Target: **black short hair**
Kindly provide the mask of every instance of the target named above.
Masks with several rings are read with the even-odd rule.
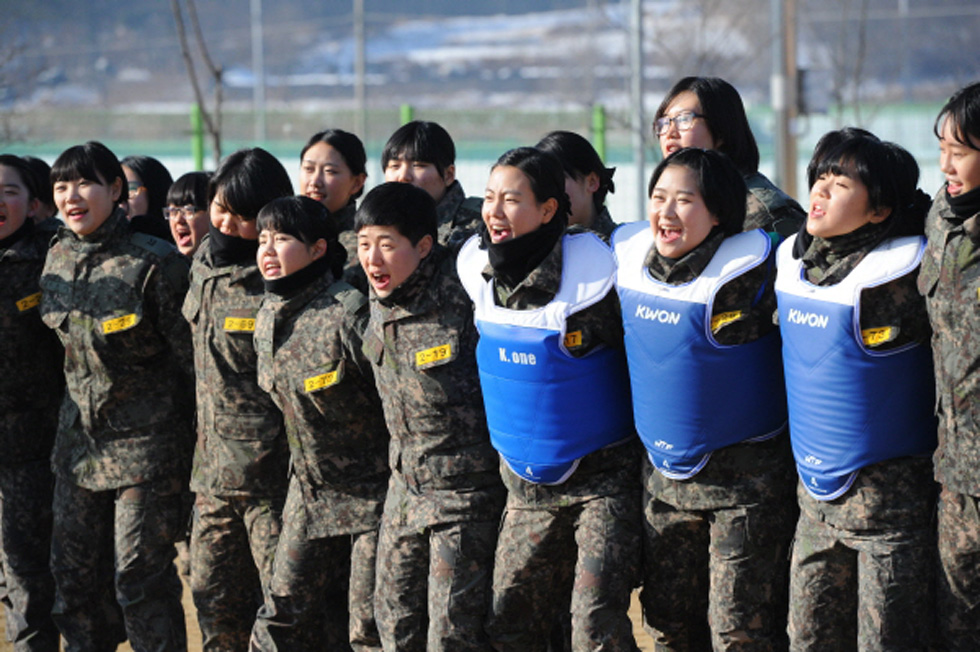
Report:
[[[616,167],[607,168],[590,142],[582,136],[574,132],[557,130],[549,133],[535,145],[538,149],[555,155],[560,161],[567,176],[578,181],[591,173],[595,173],[599,180],[599,187],[592,197],[594,206],[597,211],[601,211],[608,193],[615,192],[613,178]]]
[[[654,171],[649,182],[647,196],[651,197],[657,182],[667,168],[673,166],[685,167],[693,172],[698,190],[707,209],[718,221],[726,235],[733,235],[742,231],[746,213],[746,196],[748,191],[743,177],[728,156],[718,151],[691,147],[677,150],[663,160]]]
[[[0,154],[0,166],[12,168],[16,170],[28,194],[28,200],[38,198],[38,182],[34,171],[28,163],[18,156],[10,154]]]
[[[367,175],[366,165],[367,157],[363,143],[355,134],[339,129],[328,129],[314,134],[307,142],[301,151],[300,157],[301,163],[306,152],[317,143],[324,143],[336,150],[342,157],[353,175]],[[350,199],[351,203],[362,195],[364,190],[362,186]]]
[[[828,132],[819,139],[815,147],[807,168],[808,187],[812,187],[818,177],[817,170],[826,156],[843,142],[851,138],[860,137],[867,137],[878,140],[876,136],[867,130],[856,127],[846,127],[841,129]]]
[[[52,185],[61,182],[82,179],[102,185],[111,186],[118,177],[120,181],[120,196],[117,200],[123,198],[127,184],[125,175],[119,161],[113,152],[99,141],[89,141],[83,144],[70,147],[60,154],[53,164],[50,177]]]
[[[940,111],[934,124],[934,134],[940,139],[943,123],[947,117],[951,120],[953,137],[961,144],[976,150],[980,150],[980,94],[980,82],[976,82],[960,89],[954,93]],[[975,144],[970,137],[976,140]]]
[[[437,225],[438,221],[436,203],[427,192],[411,184],[395,182],[387,182],[374,187],[363,199],[356,213],[354,227],[355,233],[368,226],[393,226],[415,246],[426,234],[432,237],[434,244],[437,240]]]
[[[444,176],[446,168],[455,164],[456,151],[453,139],[442,126],[435,122],[415,120],[407,123],[398,128],[389,138],[384,147],[381,158],[381,165],[383,170],[387,168],[389,161],[397,159],[420,161],[433,164],[440,175]]]
[[[32,156],[26,155],[21,157],[31,170],[35,179],[36,187],[36,196],[41,203],[51,207],[55,207],[53,196],[52,186],[50,180],[51,167],[42,159]]]
[[[491,169],[503,166],[510,166],[519,169],[529,180],[536,202],[539,204],[553,198],[557,201],[556,218],[567,224],[571,211],[570,199],[565,191],[565,174],[561,163],[557,157],[550,153],[534,147],[520,147],[509,150],[500,156]]]
[[[172,176],[163,164],[153,157],[141,155],[132,155],[123,158],[120,162],[123,166],[129,167],[140,179],[147,192],[148,205],[147,214],[153,217],[162,217],[161,211],[166,205],[168,191],[173,182]]]
[[[230,154],[220,164],[210,180],[208,192],[209,205],[220,191],[225,209],[247,221],[255,220],[263,206],[275,198],[293,195],[293,190],[289,176],[282,164],[269,152],[261,148],[245,148]]]
[[[842,141],[825,155],[816,170],[816,179],[826,174],[845,176],[860,182],[866,187],[869,205],[870,210],[891,209],[886,221],[891,223],[890,236],[923,234],[925,216],[929,206],[928,197],[918,189],[919,167],[914,157],[906,150],[897,144],[880,140],[873,135],[858,135]]]
[[[731,84],[721,78],[690,76],[678,81],[670,90],[658,108],[653,121],[663,117],[671,102],[681,93],[687,91],[694,93],[698,97],[704,121],[710,132],[718,150],[726,154],[744,176],[758,172],[760,156],[758,147],[747,118],[741,96]]]
[[[265,205],[258,214],[257,223],[258,230],[270,230],[290,235],[310,246],[320,239],[324,239],[329,243],[338,241],[339,234],[335,224],[330,218],[328,210],[319,202],[304,196],[289,196],[274,199]]]
[[[199,210],[208,210],[208,186],[211,176],[211,172],[199,171],[185,173],[173,183],[167,193],[166,204],[180,207],[190,205]]]

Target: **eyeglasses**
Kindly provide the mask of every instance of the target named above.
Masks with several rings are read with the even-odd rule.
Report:
[[[661,136],[669,131],[671,123],[675,125],[679,131],[683,132],[691,129],[696,118],[703,118],[704,114],[699,114],[692,111],[682,111],[672,118],[664,116],[658,119],[653,123],[654,132],[657,136]]]
[[[145,190],[145,187],[136,181],[129,181],[127,185],[128,185],[128,194],[129,198],[133,198],[140,194],[141,191]]]
[[[192,205],[186,205],[181,207],[164,207],[162,211],[164,218],[170,220],[177,220],[182,214],[186,220],[192,218],[196,212],[206,210]]]

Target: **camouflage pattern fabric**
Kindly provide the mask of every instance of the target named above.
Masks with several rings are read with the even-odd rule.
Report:
[[[658,650],[785,650],[787,555],[798,511],[794,495],[796,476],[788,436],[781,434],[766,441],[740,443],[715,451],[706,466],[694,477],[683,481],[671,480],[654,470],[645,455],[643,464],[645,519],[643,590],[640,596],[646,622]],[[774,329],[774,266],[766,263],[722,286],[715,298],[712,314],[741,313],[712,333],[721,345],[735,345],[755,340]],[[688,283],[703,271],[725,237],[717,229],[700,245],[678,260],[665,259],[652,248],[644,264],[654,278],[673,284]]]
[[[191,452],[193,401],[189,392],[192,375],[190,336],[179,309],[187,288],[187,262],[173,246],[147,235],[131,232],[124,214],[119,209],[93,233],[81,239],[64,226],[49,253],[41,279],[42,299],[40,308],[43,321],[58,334],[65,349],[64,369],[68,392],[62,405],[52,462],[56,472],[93,491],[123,487],[162,477],[186,477]]]
[[[287,484],[288,450],[280,412],[270,397],[258,387],[256,372],[257,364],[253,341],[255,321],[264,291],[263,281],[254,260],[242,265],[214,266],[208,236],[195,255],[191,270],[191,285],[183,305],[183,314],[190,324],[193,337],[197,395],[198,437],[191,480],[191,490],[225,496],[285,496]]]
[[[186,650],[186,634],[180,584],[173,561],[175,553],[174,544],[181,531],[181,480],[159,479],[115,490],[91,491],[60,475],[56,480],[53,508],[55,515],[51,565],[57,587],[53,617],[64,639],[65,652],[112,650],[128,636],[132,649],[162,652]],[[114,601],[111,571],[115,557]]]
[[[862,468],[849,492],[836,500],[823,502],[815,500],[800,485],[797,492],[801,511],[791,556],[789,634],[793,651],[860,650],[927,650],[933,642],[933,584],[936,555],[933,521],[936,493],[930,458],[899,458]]]
[[[920,269],[918,288],[925,297],[933,332],[932,343],[937,385],[937,413],[939,417],[939,444],[934,457],[935,479],[943,485],[938,514],[939,553],[942,569],[938,583],[939,605],[939,626],[944,645],[951,650],[980,650],[980,525],[977,503],[980,494],[980,355],[976,340],[980,324],[980,214],[958,219],[950,207],[945,185],[936,196],[926,222],[927,247]]]
[[[190,588],[201,629],[203,651],[236,652],[246,649],[256,613],[263,602],[263,587],[269,586],[280,531],[284,497],[218,496],[200,492],[196,498],[191,544],[191,573]]]
[[[504,462],[499,467],[508,495],[495,556],[493,587],[493,607],[487,626],[495,650],[546,650],[553,624],[563,608],[570,610],[572,649],[635,650],[632,627],[627,615],[630,595],[639,566],[641,538],[640,513],[639,450],[635,441],[597,451],[582,458],[576,471],[563,484],[552,486],[528,483],[514,474]],[[622,348],[622,323],[617,295],[613,290],[599,302],[567,318],[567,333],[582,333],[576,344],[568,347],[570,355],[580,358],[600,345]],[[512,310],[536,309],[548,304],[554,297],[562,280],[563,250],[560,238],[542,262],[513,289],[496,280],[496,303]],[[484,278],[493,279],[493,269],[488,265],[483,271]]]
[[[354,222],[356,211],[355,203],[350,203],[336,213],[331,213],[331,217],[334,221],[339,233],[339,240],[347,252],[347,258],[344,271],[343,280],[350,284],[364,294],[368,293],[368,284],[366,276],[359,262],[358,253],[357,234],[354,228]]]
[[[51,542],[52,498],[54,480],[49,460],[57,427],[58,408],[64,395],[63,349],[56,335],[42,324],[38,308],[41,297],[39,283],[53,229],[36,226],[28,219],[18,240],[0,250],[0,268],[4,281],[0,288],[0,424],[0,447],[4,452],[0,470],[0,506],[7,505],[0,515],[7,635],[16,652],[45,652],[58,650],[59,635],[50,614],[54,596],[54,581],[49,570],[49,554]]]
[[[492,561],[504,493],[497,467],[499,458],[490,444],[475,358],[477,334],[468,297],[460,284],[447,251],[437,245],[408,279],[385,299],[371,298],[371,321],[365,336],[364,351],[372,364],[391,439],[389,461],[392,476],[386,498],[379,539],[376,602],[377,623],[385,650],[488,650],[482,622],[488,610]]]
[[[189,332],[178,311],[187,286],[187,262],[173,246],[147,235],[131,232],[123,212],[119,209],[91,234],[80,238],[63,226],[47,258],[41,281],[41,318],[55,330],[65,347],[64,368],[68,392],[61,408],[52,461],[56,476],[51,565],[57,588],[54,619],[65,640],[65,650],[108,649],[120,638],[118,608],[122,606],[126,632],[136,650],[172,650],[185,648],[184,620],[179,600],[181,590],[172,561],[180,523],[180,495],[186,481],[191,449],[192,400],[188,392],[192,370]],[[116,605],[108,602],[114,560]]]
[[[445,193],[437,205],[438,228],[437,235],[438,242],[449,249],[455,254],[467,239],[478,232],[483,227],[482,210],[482,198],[474,197],[467,198],[459,181],[455,180],[447,188]]]
[[[373,617],[374,562],[378,529],[389,474],[387,462],[388,435],[370,364],[363,356],[361,335],[370,315],[365,297],[345,282],[334,283],[329,271],[287,298],[267,292],[256,325],[255,344],[258,354],[258,381],[282,409],[292,458],[292,473],[271,587],[253,631],[253,646],[263,650],[349,650],[348,638],[356,650],[381,649]]]
[[[792,198],[773,184],[770,180],[760,173],[756,172],[745,177],[748,190],[746,206],[746,214],[743,230],[748,231],[759,227],[770,233],[776,233],[783,238],[798,232],[807,217],[806,211]]]

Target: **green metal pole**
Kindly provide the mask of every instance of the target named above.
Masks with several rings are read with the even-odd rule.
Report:
[[[204,150],[204,136],[203,123],[200,106],[196,103],[191,105],[190,121],[191,123],[191,148],[194,165],[194,169],[198,171],[203,170]]]
[[[414,120],[414,109],[412,105],[406,103],[400,106],[400,123],[403,125]]]
[[[592,106],[592,138],[594,147],[602,160],[606,162],[606,116],[604,106],[600,104],[597,104]]]

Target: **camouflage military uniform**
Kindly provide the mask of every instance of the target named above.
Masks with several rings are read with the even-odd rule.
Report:
[[[267,292],[257,319],[255,338],[259,382],[282,410],[292,457],[292,472],[271,585],[253,631],[253,644],[263,650],[350,650],[349,642],[357,650],[381,650],[373,613],[373,595],[377,533],[389,475],[387,460],[388,435],[370,364],[363,356],[361,338],[369,313],[365,296],[344,282],[336,282],[326,269],[321,276],[284,296]],[[350,621],[348,625],[348,577]]]
[[[55,593],[54,581],[49,570],[49,554],[51,545],[53,476],[49,460],[56,430],[58,409],[64,393],[63,350],[57,336],[42,324],[39,313],[40,295],[39,281],[53,231],[36,225],[28,218],[23,227],[0,243],[0,273],[5,281],[0,286],[0,400],[0,449],[4,450],[0,468],[0,539],[2,543],[7,635],[17,652],[58,652],[59,634],[50,615]]]
[[[180,601],[181,587],[173,564],[174,544],[181,532],[181,492],[186,482],[192,447],[191,353],[189,332],[178,310],[187,286],[187,262],[173,246],[147,235],[131,232],[123,211],[118,210],[90,235],[80,238],[63,226],[49,253],[41,279],[43,322],[57,333],[65,348],[65,373],[68,391],[61,408],[52,461],[56,476],[51,567],[58,588],[53,615],[64,639],[66,651],[113,649],[122,638],[117,607],[106,600],[107,576],[115,558],[115,593],[125,619],[125,631],[135,650],[178,650],[186,648],[184,617]]]
[[[191,588],[202,632],[204,650],[240,651],[246,648],[256,612],[262,603],[262,591],[271,578],[274,555],[280,528],[281,511],[287,487],[288,449],[279,410],[268,395],[259,388],[256,376],[256,355],[253,343],[255,320],[265,288],[254,258],[244,264],[214,266],[211,237],[206,237],[191,266],[191,284],[182,311],[192,328],[197,388],[198,436],[190,487],[197,494],[191,542]]]
[[[932,341],[937,381],[937,410],[939,418],[939,444],[934,459],[936,480],[942,485],[938,516],[939,555],[942,569],[938,579],[938,599],[939,628],[947,650],[980,650],[980,517],[980,367],[980,349],[976,341],[980,326],[980,214],[957,216],[952,209],[944,186],[937,195],[926,222],[927,247],[920,270],[919,290],[925,297],[934,333]]]
[[[391,474],[379,538],[375,610],[384,650],[461,652],[490,649],[482,624],[488,611],[493,558],[504,494],[498,471],[498,456],[490,444],[475,358],[476,332],[471,303],[455,275],[449,253],[437,245],[408,279],[384,300],[371,295],[371,322],[365,335],[364,352],[371,360],[391,439],[389,458]]]
[[[347,258],[344,271],[343,280],[353,286],[364,294],[368,294],[368,284],[366,276],[359,262],[358,251],[357,234],[354,228],[354,220],[356,212],[356,207],[354,203],[349,203],[339,211],[330,214],[339,232],[339,240],[347,252]]]
[[[493,605],[487,628],[495,649],[527,652],[547,649],[552,627],[562,608],[570,608],[572,649],[631,651],[636,647],[628,614],[630,596],[639,568],[642,530],[641,519],[638,440],[634,438],[626,443],[602,449],[584,456],[572,476],[559,485],[532,484],[519,477],[502,461],[499,469],[508,493],[495,556],[493,584]],[[513,310],[537,309],[552,302],[562,280],[563,249],[560,239],[540,264],[514,288],[508,288],[498,279],[495,283],[497,304]],[[601,345],[622,348],[622,323],[617,295],[613,289],[598,303],[567,318],[567,333],[582,333],[580,343],[569,346],[569,354],[580,358]],[[484,279],[493,279],[493,268],[488,265],[483,271]]]
[[[791,556],[789,631],[791,650],[925,650],[930,645],[932,629],[932,584],[935,559],[935,535],[932,517],[937,493],[929,457],[901,457],[863,467],[851,488],[842,497],[829,501],[816,501],[799,483],[797,491],[801,511]],[[928,340],[930,332],[924,302],[915,289],[916,272],[862,292],[860,308],[861,329],[890,327],[899,333],[897,339],[881,344],[878,350]],[[881,225],[870,224],[830,241],[815,237],[802,260],[809,281],[820,287],[840,283],[881,239]]]
[[[449,186],[437,205],[438,227],[438,242],[456,253],[465,241],[471,236],[477,233],[483,225],[482,214],[482,199],[474,197],[467,198],[460,183],[457,179]]]
[[[707,465],[694,477],[681,481],[669,479],[654,469],[645,455],[643,469],[645,496],[644,586],[641,596],[645,619],[658,650],[785,650],[785,627],[787,556],[797,512],[793,489],[796,479],[788,436],[782,434],[765,441],[739,443],[714,451]],[[771,330],[775,299],[773,291],[774,265],[761,265],[721,287],[712,306],[713,314],[741,311],[742,318],[724,324],[712,334],[720,344],[733,345],[754,341]],[[700,245],[676,262],[662,257],[652,248],[644,264],[655,279],[672,284],[687,283],[699,275],[717,251],[725,236],[717,229]]]
[[[777,233],[784,238],[797,232],[806,220],[806,212],[798,203],[777,187],[761,173],[757,172],[745,177],[748,190],[744,231],[760,228],[768,232]]]

